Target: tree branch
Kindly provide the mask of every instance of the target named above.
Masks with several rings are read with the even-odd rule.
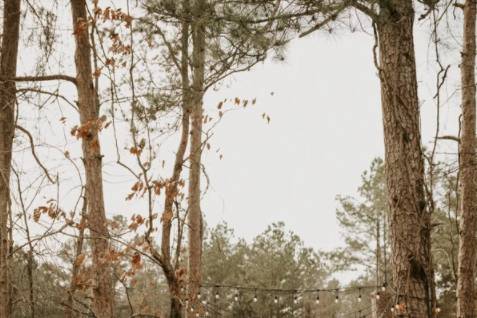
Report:
[[[22,82],[33,82],[46,81],[50,81],[61,80],[68,81],[76,85],[77,84],[76,79],[76,78],[68,75],[58,74],[53,74],[55,75],[34,76],[22,76],[12,77],[8,78],[0,77],[0,81],[7,82],[5,81]]]
[[[42,169],[50,182],[53,184],[55,183],[55,182],[49,174],[47,169],[46,168],[41,162],[37,156],[35,150],[34,141],[32,136],[30,132],[26,129],[18,125],[15,125],[15,129],[16,128],[26,134],[29,140],[31,147],[31,151],[34,158],[38,164]]]

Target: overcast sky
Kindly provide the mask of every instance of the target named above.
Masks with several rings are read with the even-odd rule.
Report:
[[[379,84],[372,58],[373,37],[363,33],[350,33],[343,31],[336,35],[329,35],[322,33],[292,42],[288,49],[285,62],[270,61],[236,77],[229,88],[207,95],[207,104],[215,106],[217,100],[226,97],[243,96],[257,97],[257,108],[230,114],[217,128],[214,142],[220,145],[224,153],[224,159],[220,161],[214,156],[206,156],[205,162],[210,175],[212,187],[205,199],[203,209],[209,223],[214,224],[223,220],[230,224],[239,236],[251,238],[272,222],[284,221],[288,228],[299,234],[308,245],[318,248],[329,249],[340,245],[342,241],[335,218],[336,194],[354,194],[360,183],[360,175],[369,165],[373,157],[384,155],[383,134],[381,116]],[[435,127],[435,105],[429,95],[434,89],[433,60],[429,60],[428,35],[424,29],[417,34],[418,61],[421,79],[422,122],[425,145],[431,142]],[[456,126],[455,114],[458,105],[449,103],[441,108],[442,113],[441,130],[454,134]],[[266,124],[260,115],[265,112],[271,116],[270,124]]]

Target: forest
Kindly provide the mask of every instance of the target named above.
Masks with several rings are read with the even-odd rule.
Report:
[[[477,0],[3,0],[0,6],[1,25],[0,64],[0,318],[82,317],[105,318],[249,318],[367,318],[476,318],[477,196],[476,82],[475,77]]]

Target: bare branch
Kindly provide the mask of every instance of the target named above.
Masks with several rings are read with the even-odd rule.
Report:
[[[46,168],[41,162],[38,157],[35,151],[34,141],[32,136],[30,132],[26,129],[18,125],[15,125],[15,129],[16,128],[26,134],[28,138],[30,143],[31,149],[32,154],[35,160],[42,169],[50,182],[53,184],[55,183],[55,182],[49,174],[47,169]]]

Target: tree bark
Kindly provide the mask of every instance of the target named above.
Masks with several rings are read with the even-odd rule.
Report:
[[[93,73],[91,59],[91,46],[89,38],[85,0],[72,0],[71,4],[76,47],[75,54],[76,78],[81,126],[87,129],[87,133],[82,136],[83,159],[86,179],[85,183],[87,203],[87,224],[92,242],[93,264],[95,283],[93,291],[92,309],[97,318],[113,318],[113,306],[114,300],[112,270],[105,257],[109,250],[109,233],[107,228],[104,203],[102,175],[102,157],[99,139],[99,102],[97,92],[93,82]]]
[[[196,0],[193,12],[192,35],[193,44],[192,61],[193,65],[192,94],[190,160],[189,188],[188,205],[189,240],[188,279],[188,297],[190,306],[197,306],[197,297],[200,289],[201,277],[202,235],[202,214],[200,204],[200,200],[201,190],[200,185],[202,142],[203,99],[204,91],[205,57],[206,34],[205,25],[205,14],[206,0]],[[188,317],[193,316],[188,309]]]
[[[412,0],[391,0],[382,2],[377,23],[380,62],[379,69],[385,145],[385,166],[387,182],[388,202],[390,209],[390,238],[392,253],[392,276],[398,302],[406,307],[402,317],[432,317],[432,288],[430,242],[430,217],[426,204],[424,184],[424,168],[420,129],[420,115],[418,98],[413,34],[414,12]]]
[[[460,139],[459,154],[460,186],[461,195],[460,206],[460,223],[458,264],[457,303],[457,318],[475,318],[475,276],[476,256],[477,198],[477,172],[476,149],[477,145],[476,138],[476,103],[475,72],[476,38],[476,0],[466,0],[464,7],[464,32],[461,71],[462,95],[462,131]]]
[[[13,81],[0,82],[0,133],[2,137],[0,139],[0,170],[1,174],[0,179],[0,318],[5,318],[10,317],[11,312],[10,286],[8,270],[9,248],[11,242],[9,242],[9,231],[8,227],[10,210],[10,176],[12,153],[12,146],[14,135],[15,121],[16,87]],[[16,77],[19,36],[20,13],[20,0],[11,0],[9,1],[4,1],[3,34],[0,60],[0,77],[5,78]]]

